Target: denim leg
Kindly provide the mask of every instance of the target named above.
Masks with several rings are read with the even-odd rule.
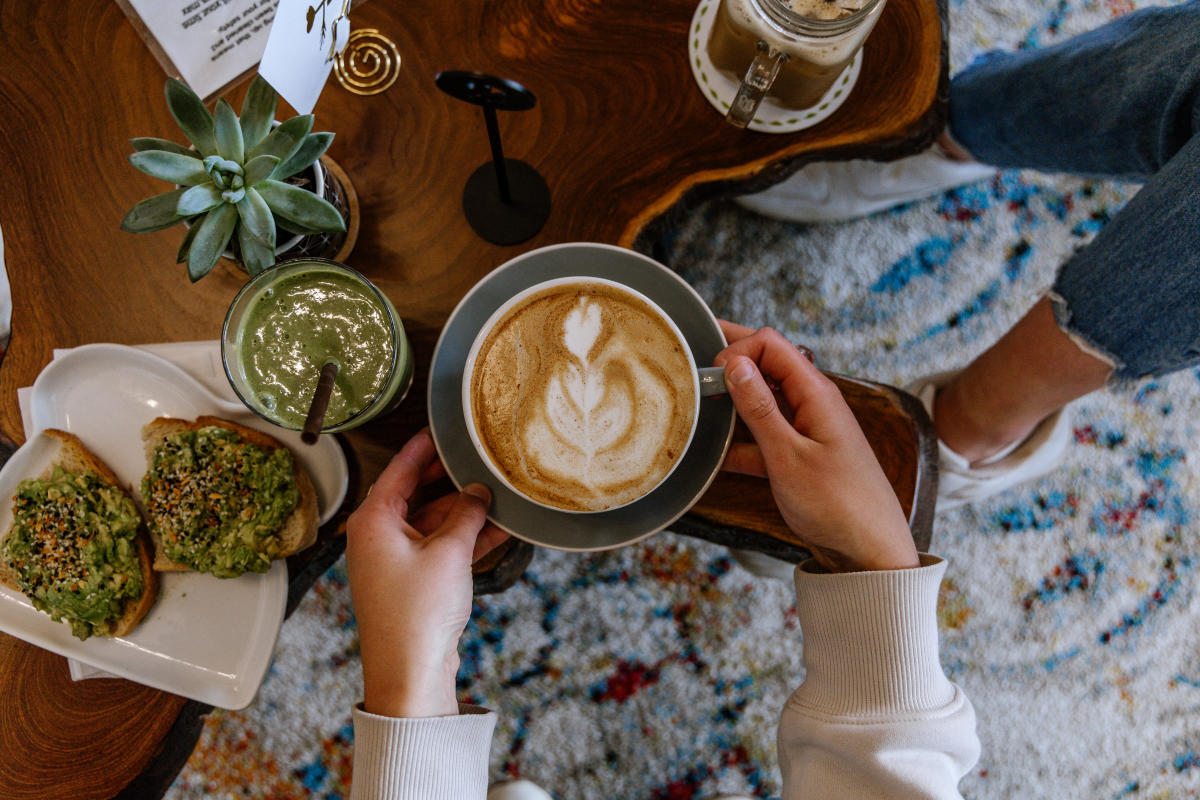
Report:
[[[1052,292],[1057,320],[1068,335],[1114,362],[1116,379],[1132,379],[1168,373],[1200,362],[1200,1],[1131,13],[1097,29],[1045,49],[987,56],[952,79],[950,105],[950,132],[976,159],[991,165],[1145,181],[1144,186],[1091,242],[1062,266]]]
[[[1046,48],[1008,53],[988,53],[952,79],[950,94],[950,132],[978,160],[989,165],[1143,181],[1163,167],[1200,127],[1200,1],[1172,7],[1147,9],[1130,13],[1096,29]]]
[[[1196,135],[1165,164],[1100,232],[1095,239],[1062,266],[1054,286],[1056,314],[1062,328],[1110,357],[1116,364],[1115,378],[1131,379],[1164,374],[1200,363],[1200,135]]]

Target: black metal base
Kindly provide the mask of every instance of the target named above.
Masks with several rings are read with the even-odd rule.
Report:
[[[463,192],[463,211],[473,230],[482,238],[494,244],[507,245],[518,244],[529,239],[541,230],[549,215],[550,195],[546,182],[535,169],[523,161],[505,158],[505,164],[511,199],[510,204],[502,201],[495,169],[491,161],[482,165],[469,177]]]

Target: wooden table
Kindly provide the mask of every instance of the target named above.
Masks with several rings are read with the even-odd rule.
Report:
[[[890,0],[867,46],[861,78],[845,106],[817,128],[780,137],[739,131],[724,123],[695,89],[686,62],[686,35],[695,0],[582,0],[478,2],[409,1],[368,3],[354,11],[355,28],[376,28],[397,43],[403,60],[399,80],[384,94],[361,98],[331,82],[317,108],[318,128],[338,134],[330,153],[352,178],[361,204],[361,230],[349,261],[386,291],[405,319],[418,357],[417,383],[401,412],[346,436],[355,478],[354,501],[389,456],[424,420],[425,371],[441,322],[474,281],[518,252],[562,241],[600,241],[649,250],[677,213],[715,195],[764,188],[813,158],[897,157],[927,146],[944,122],[946,86],[944,1]],[[245,277],[225,263],[195,286],[174,263],[178,231],[136,236],[117,230],[127,208],[163,187],[125,163],[130,136],[180,137],[163,101],[161,70],[112,0],[26,1],[0,5],[0,161],[4,166],[0,207],[14,307],[12,344],[0,370],[0,433],[19,443],[23,438],[15,389],[30,384],[56,348],[101,341],[131,344],[217,338],[224,309]],[[0,797],[13,798],[153,797],[165,788],[194,744],[205,706],[122,680],[68,681],[65,659],[0,635]],[[445,69],[481,70],[520,81],[539,97],[535,110],[500,118],[507,154],[535,165],[548,181],[554,203],[545,229],[521,246],[495,247],[474,236],[458,209],[466,177],[489,156],[479,112],[438,92],[432,76]],[[924,477],[912,473],[912,447],[928,447],[912,429],[905,397],[848,381],[843,386],[887,463],[889,441],[898,442],[892,481],[911,512]],[[724,497],[763,489],[720,482],[683,525],[719,539],[751,525],[787,538],[769,501],[747,515],[731,514]],[[323,556],[293,563],[292,604],[339,550],[334,523],[323,532]]]

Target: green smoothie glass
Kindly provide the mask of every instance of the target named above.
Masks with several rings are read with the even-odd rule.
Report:
[[[317,258],[299,258],[278,263],[247,282],[234,298],[223,324],[221,350],[225,372],[235,393],[248,408],[270,422],[291,430],[302,430],[323,367],[332,361],[338,367],[321,431],[334,432],[359,426],[396,407],[406,394],[413,379],[413,355],[397,311],[385,295],[360,273],[338,262]]]

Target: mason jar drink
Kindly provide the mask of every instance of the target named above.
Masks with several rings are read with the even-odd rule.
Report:
[[[804,109],[816,105],[857,53],[876,22],[886,0],[721,0],[707,45],[707,52],[715,68],[741,85],[726,117],[735,126],[744,127],[750,122],[763,99],[788,109]]]
[[[260,416],[287,429],[302,430],[323,367],[330,362],[338,365],[322,430],[328,433],[356,427],[392,409],[405,397],[413,378],[413,355],[397,311],[385,295],[359,272],[337,262],[315,258],[303,258],[280,262],[249,281],[234,298],[224,321],[221,348],[224,367],[232,388],[245,405]]]

